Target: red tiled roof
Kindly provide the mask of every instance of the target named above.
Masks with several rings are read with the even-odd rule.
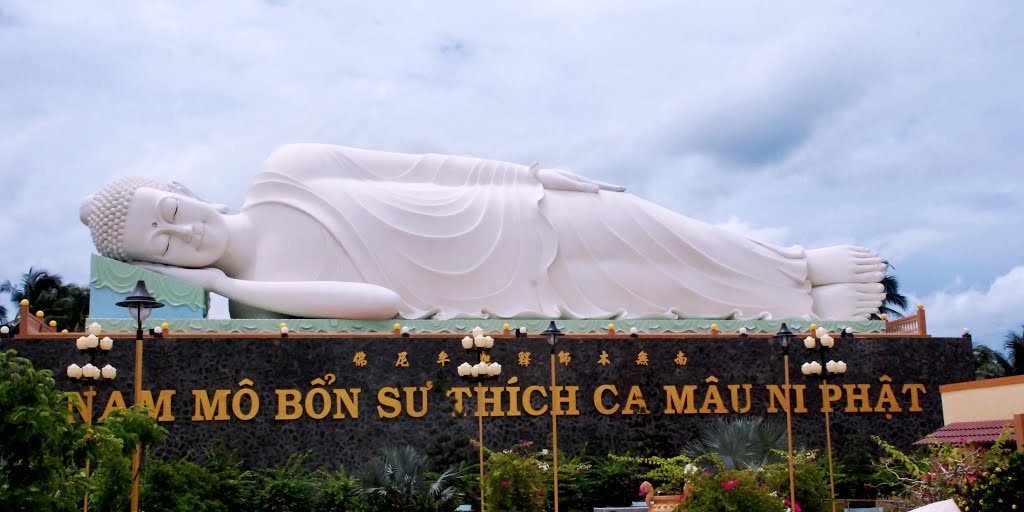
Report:
[[[1004,440],[1008,442],[1016,439],[1013,429],[1013,419],[997,420],[951,423],[939,429],[923,439],[916,441],[913,445],[920,445],[936,443],[992,443],[998,440],[1001,434],[1008,428],[1010,432],[1009,436]]]

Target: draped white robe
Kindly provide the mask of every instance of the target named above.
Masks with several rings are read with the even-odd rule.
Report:
[[[346,262],[347,272],[309,274],[307,280],[343,280],[370,283],[394,290],[404,302],[399,314],[406,318],[506,317],[599,318],[738,318],[800,317],[811,315],[811,299],[804,250],[797,246],[785,249],[759,243],[691,219],[624,192],[582,192],[545,189],[528,166],[461,156],[400,154],[314,144],[297,144],[282,147],[271,155],[249,191],[243,210],[282,204],[303,212],[335,241],[332,257]]]

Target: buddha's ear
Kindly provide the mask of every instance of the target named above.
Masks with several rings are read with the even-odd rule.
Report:
[[[93,196],[90,195],[83,198],[80,206],[79,213],[80,219],[82,223],[88,226],[89,218],[92,212],[92,206]]]

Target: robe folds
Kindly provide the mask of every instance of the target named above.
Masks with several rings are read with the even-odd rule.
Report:
[[[343,259],[355,270],[347,275],[308,275],[309,280],[352,280],[386,287],[396,292],[404,302],[399,314],[406,318],[733,318],[737,319],[803,317],[811,315],[811,297],[803,248],[780,248],[754,241],[689,218],[622,191],[586,192],[544,189],[533,167],[465,156],[400,154],[318,144],[291,144],[275,150],[255,179],[242,210],[280,204],[303,212],[333,239],[331,258]]]

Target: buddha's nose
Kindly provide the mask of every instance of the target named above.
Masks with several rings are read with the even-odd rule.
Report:
[[[170,225],[167,229],[177,236],[183,239],[187,243],[191,243],[192,238],[194,234],[195,229],[193,225],[177,226],[179,225]]]

